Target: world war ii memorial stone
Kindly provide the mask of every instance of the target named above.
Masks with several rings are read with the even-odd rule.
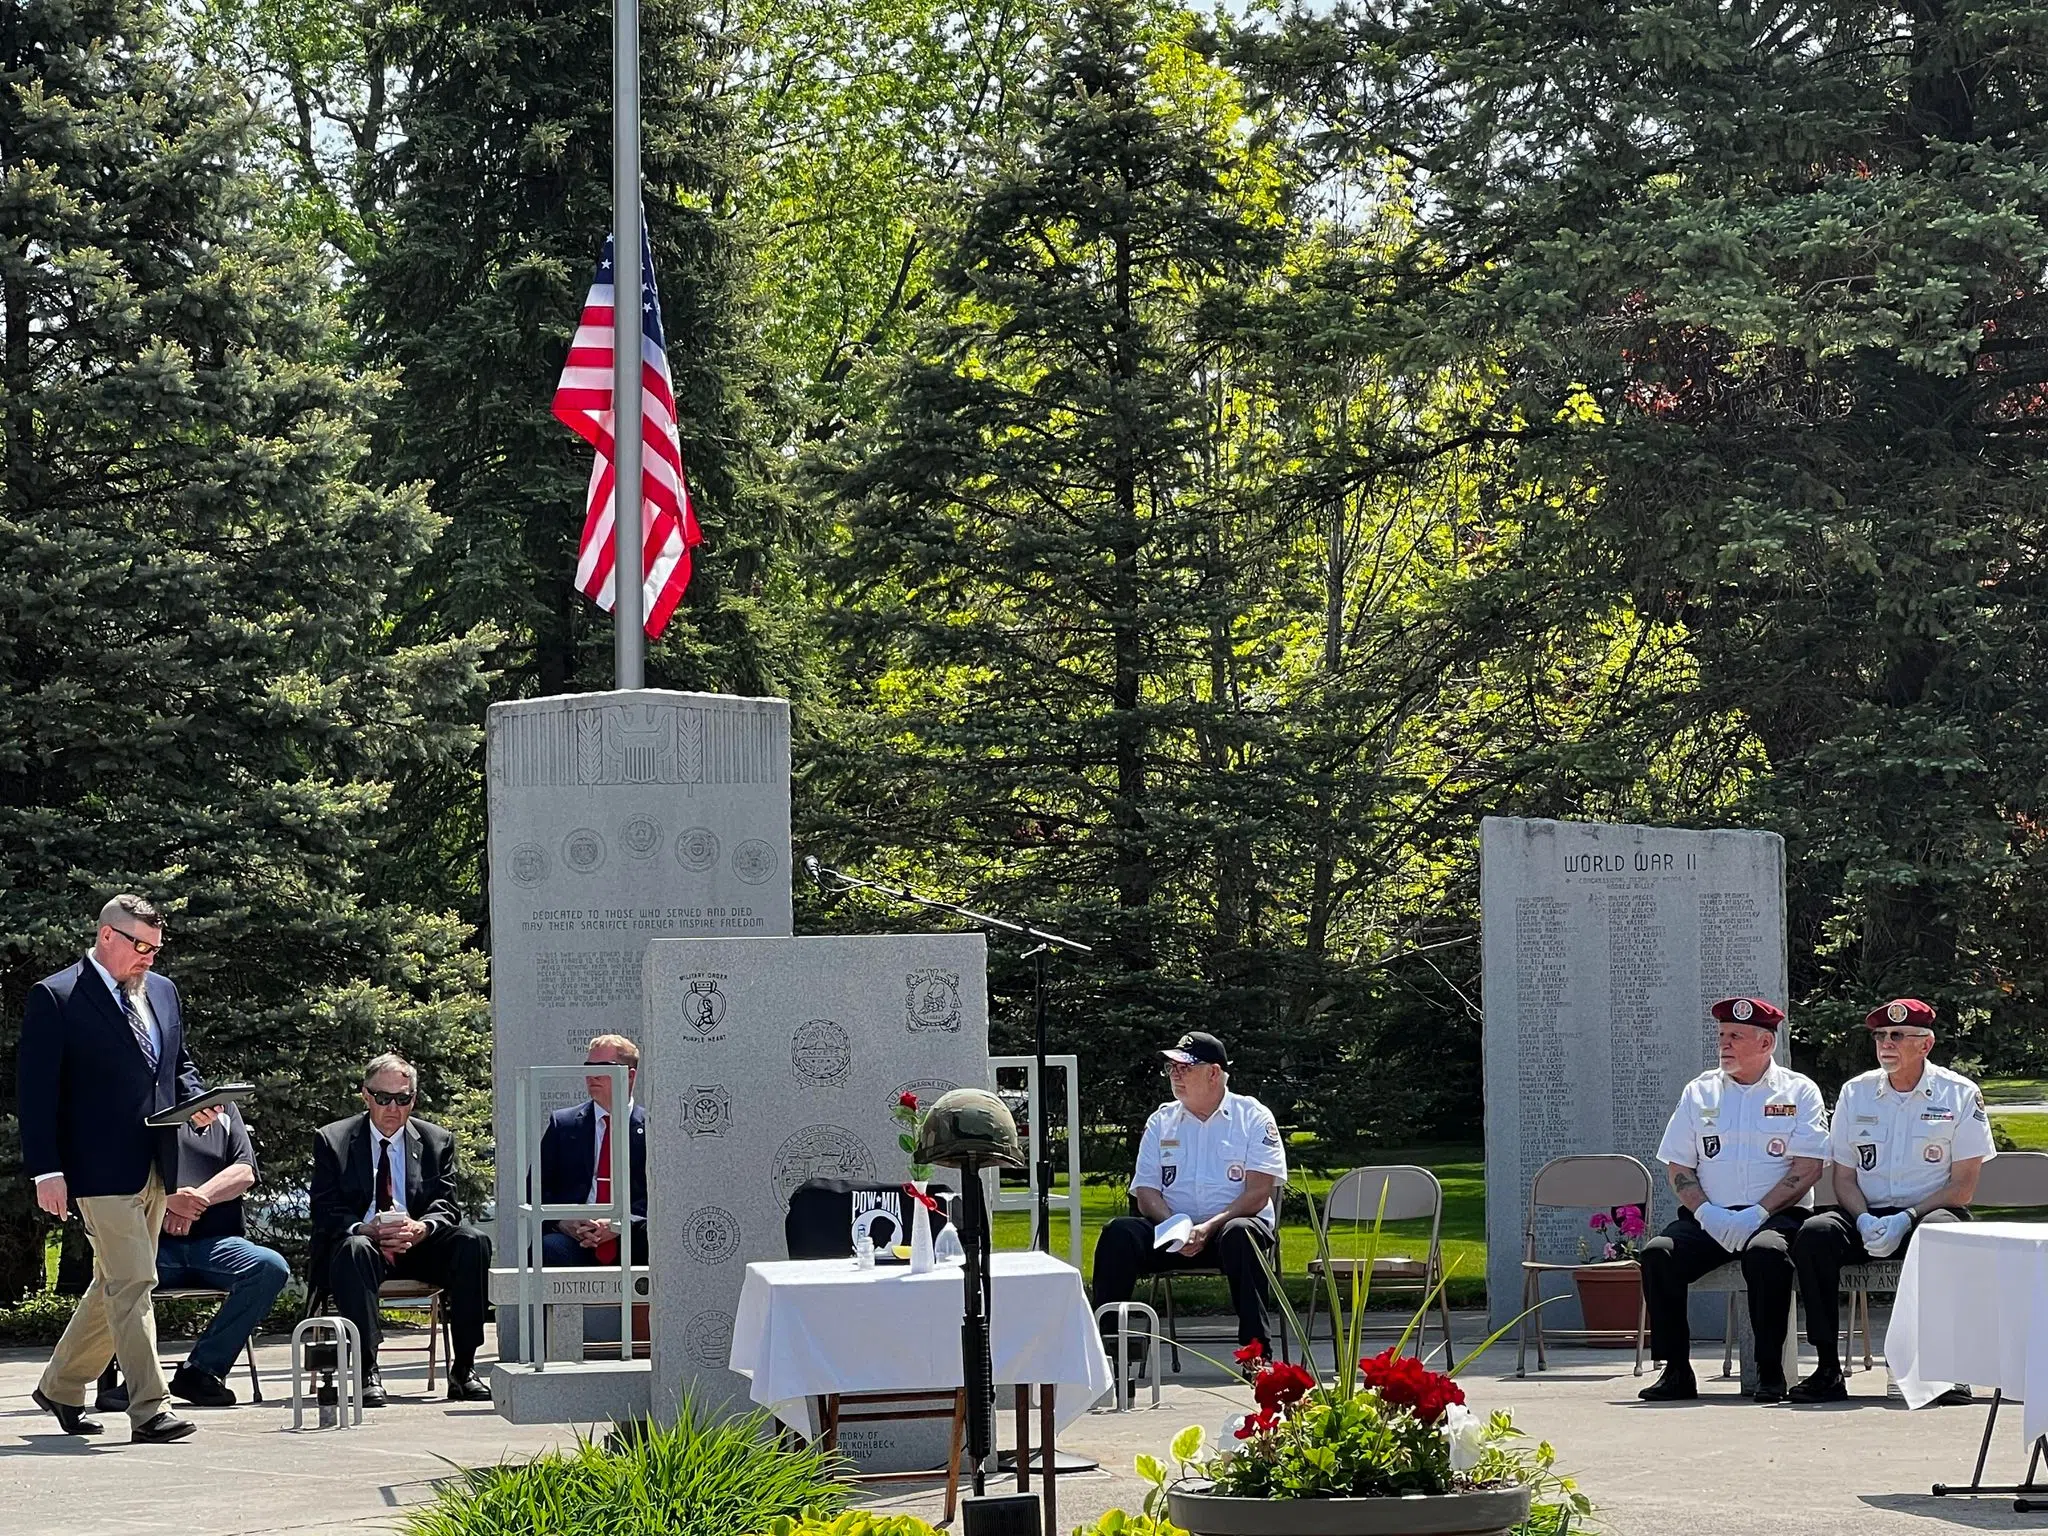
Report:
[[[679,936],[788,936],[792,931],[789,710],[784,701],[639,689],[494,704],[487,717],[491,945],[500,1264],[516,1263],[514,1210],[522,1192],[516,1112],[519,1078],[532,1065],[581,1063],[589,1038],[606,1031],[641,1036],[643,961],[650,940]],[[547,1085],[528,1135],[537,1137],[549,1110],[582,1100],[583,1084],[573,1075]],[[517,1335],[505,1326],[500,1339],[512,1359]]]
[[[1642,1160],[1652,1172],[1658,1225],[1676,1210],[1655,1150],[1684,1083],[1716,1063],[1716,1026],[1706,1009],[1721,996],[1756,995],[1784,1005],[1787,993],[1783,841],[1775,834],[1487,817],[1481,827],[1485,1126],[1489,1311],[1496,1328],[1520,1311],[1522,1234],[1532,1179],[1547,1159],[1571,1153],[1622,1152]],[[1569,1262],[1586,1232],[1583,1214],[1548,1218],[1539,1231],[1539,1257]],[[1577,1303],[1559,1276],[1545,1293],[1567,1295],[1543,1314],[1549,1327],[1579,1327]]]
[[[747,1382],[727,1369],[735,1313],[747,1262],[787,1257],[783,1223],[790,1196],[808,1178],[901,1182],[909,1176],[892,1111],[905,1091],[927,1103],[952,1087],[989,1084],[985,939],[971,934],[658,941],[648,946],[643,1100],[649,1114],[649,1225],[657,1274],[653,1323],[652,1411],[659,1421],[673,1420],[683,1393],[699,1405],[746,1406]],[[867,1470],[891,1470],[944,1460],[946,1423],[849,1423],[841,1447]],[[957,1184],[957,1172],[934,1169],[934,1181]],[[933,1323],[953,1335],[958,1318]]]

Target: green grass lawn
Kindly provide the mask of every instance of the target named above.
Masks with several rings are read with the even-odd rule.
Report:
[[[1434,1171],[1444,1189],[1443,1250],[1450,1277],[1449,1292],[1453,1306],[1480,1306],[1484,1300],[1485,1240],[1484,1173],[1479,1148],[1442,1146],[1393,1150],[1374,1156],[1373,1163],[1415,1163]],[[1281,1250],[1290,1294],[1298,1307],[1307,1305],[1306,1265],[1316,1250],[1303,1190],[1320,1202],[1336,1176],[1298,1171],[1290,1181],[1281,1234]],[[1126,1183],[1083,1184],[1083,1269],[1089,1268],[1097,1235],[1106,1223],[1127,1213]],[[1380,1237],[1380,1256],[1424,1256],[1427,1248],[1427,1222],[1388,1223]],[[1189,1281],[1176,1286],[1177,1304],[1189,1311],[1223,1309],[1228,1295],[1221,1281]],[[1029,1246],[1030,1216],[1025,1212],[999,1212],[994,1219],[994,1241],[998,1249],[1021,1249]],[[1332,1250],[1339,1257],[1362,1255],[1371,1236],[1371,1222],[1343,1225],[1333,1235]],[[1053,1211],[1053,1252],[1067,1254],[1065,1212]],[[1387,1306],[1411,1309],[1418,1298],[1404,1293],[1386,1299]]]
[[[2048,1114],[2018,1114],[1992,1115],[1994,1127],[2011,1136],[2018,1149],[2032,1151],[2048,1151]]]
[[[2048,1102],[2048,1078],[1985,1078],[1980,1085],[1988,1104]]]

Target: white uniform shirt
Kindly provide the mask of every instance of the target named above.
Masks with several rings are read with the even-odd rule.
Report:
[[[1935,1193],[1948,1182],[1954,1161],[1994,1156],[1994,1144],[1978,1086],[1964,1077],[1928,1061],[1918,1084],[1904,1095],[1892,1088],[1883,1069],[1866,1072],[1844,1083],[1837,1105],[1830,1144],[1830,1161],[1855,1171],[1859,1188],[1869,1206],[1905,1209]]]
[[[1152,1114],[1145,1127],[1131,1188],[1159,1190],[1171,1213],[1203,1222],[1221,1211],[1243,1194],[1247,1172],[1268,1174],[1283,1182],[1287,1172],[1283,1142],[1273,1115],[1258,1099],[1226,1091],[1221,1104],[1205,1121],[1188,1112],[1177,1100],[1163,1105]],[[1271,1227],[1276,1219],[1271,1201],[1258,1215]]]
[[[1821,1091],[1810,1078],[1773,1063],[1756,1083],[1745,1087],[1716,1067],[1688,1083],[1657,1150],[1659,1161],[1695,1169],[1708,1202],[1731,1209],[1756,1203],[1787,1174],[1792,1158],[1828,1158],[1828,1120]],[[1798,1203],[1813,1204],[1811,1190]]]

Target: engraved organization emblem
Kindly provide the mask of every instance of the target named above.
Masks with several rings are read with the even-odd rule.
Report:
[[[1903,1024],[1909,1018],[1909,1010],[1905,1003],[1898,1001],[1894,1001],[1886,1007],[1886,1016],[1889,1021],[1895,1024]]]
[[[728,978],[722,973],[696,973],[679,978],[688,984],[681,1002],[683,1021],[693,1033],[682,1038],[704,1041],[715,1041],[725,1038],[722,1026],[726,1014],[727,998],[719,988],[719,982]]]
[[[811,1020],[799,1026],[792,1036],[791,1061],[793,1074],[799,1082],[820,1086],[842,1084],[850,1077],[852,1062],[852,1048],[849,1033],[835,1022],[828,1020]]]
[[[735,875],[744,883],[758,885],[769,879],[775,871],[776,861],[773,850],[764,839],[748,839],[737,846],[732,853],[732,865]]]
[[[706,1369],[725,1368],[729,1363],[734,1322],[732,1314],[706,1310],[693,1316],[684,1328],[684,1349],[693,1362]]]
[[[682,1245],[687,1255],[696,1262],[707,1266],[725,1263],[737,1255],[741,1242],[741,1229],[737,1218],[729,1211],[714,1205],[707,1205],[690,1213],[683,1224]]]
[[[947,1031],[956,1033],[961,1027],[961,1011],[958,973],[928,969],[911,973],[906,978],[907,997],[906,1002],[907,1026],[911,1032]]]
[[[662,827],[654,817],[642,814],[629,818],[620,829],[619,841],[628,856],[637,860],[648,860],[659,851],[663,837]]]
[[[1709,1135],[1702,1138],[1702,1149],[1704,1156],[1711,1159],[1717,1156],[1721,1148],[1721,1139],[1719,1135]]]
[[[915,1095],[921,1107],[928,1108],[935,1099],[961,1086],[956,1082],[940,1079],[919,1079],[900,1084],[890,1092],[885,1109],[892,1112],[904,1093],[910,1093]]]
[[[1750,1000],[1745,998],[1735,1000],[1730,1010],[1733,1019],[1737,1021],[1747,1021],[1753,1017],[1754,1007]]]
[[[547,852],[538,844],[527,843],[516,846],[512,851],[510,861],[512,877],[518,884],[528,887],[537,886],[547,878],[550,872],[550,862]]]
[[[1864,1171],[1873,1171],[1877,1165],[1879,1149],[1875,1143],[1866,1142],[1857,1144],[1858,1166]]]
[[[683,868],[694,873],[702,873],[709,870],[717,863],[722,845],[716,834],[706,827],[691,827],[679,835],[676,846],[676,858]]]
[[[690,1136],[722,1136],[730,1130],[732,1117],[729,1092],[721,1085],[691,1085],[683,1099],[682,1112],[683,1130]]]
[[[787,1139],[774,1155],[771,1174],[779,1207],[785,1207],[796,1188],[809,1179],[822,1177],[869,1181],[875,1177],[875,1159],[870,1147],[851,1131],[827,1123],[804,1128]]]
[[[606,860],[607,849],[603,838],[596,830],[587,827],[575,829],[563,839],[562,854],[565,864],[578,874],[590,874],[601,868]]]

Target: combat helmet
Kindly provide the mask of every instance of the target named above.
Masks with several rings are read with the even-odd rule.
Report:
[[[915,1162],[958,1167],[971,1158],[976,1164],[1025,1168],[1026,1160],[1012,1113],[994,1093],[976,1088],[954,1088],[935,1101],[921,1121],[913,1155]]]

